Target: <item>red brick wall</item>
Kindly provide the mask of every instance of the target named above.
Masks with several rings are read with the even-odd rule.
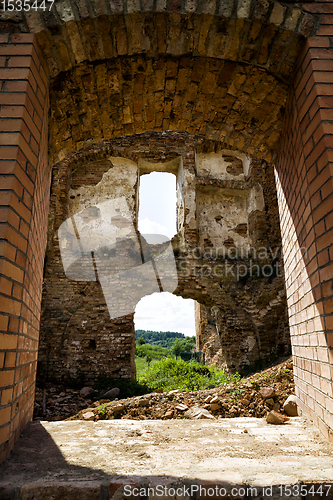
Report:
[[[6,457],[25,423],[33,416],[34,388],[37,361],[41,292],[45,249],[50,177],[47,156],[48,79],[45,67],[33,34],[0,35],[0,370],[0,462]]]
[[[286,281],[296,386],[296,392],[303,410],[329,439],[333,442],[333,400],[332,381],[333,343],[333,139],[333,51],[328,37],[333,33],[333,2],[307,5],[309,10],[323,13],[317,37],[309,38],[297,65],[291,94],[286,112],[286,119],[277,170],[278,193],[285,264]]]

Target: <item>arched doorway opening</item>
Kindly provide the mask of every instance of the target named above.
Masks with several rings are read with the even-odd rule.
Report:
[[[188,336],[195,336],[195,301],[191,299],[183,299],[167,292],[164,292],[159,294],[155,294],[142,298],[138,304],[135,311],[134,320],[136,330],[144,330],[170,332],[178,332]]]

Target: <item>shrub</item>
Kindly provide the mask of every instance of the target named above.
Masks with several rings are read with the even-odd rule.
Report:
[[[231,381],[239,380],[239,375],[230,375],[218,370],[214,366],[210,367],[193,361],[189,362],[173,358],[169,358],[152,362],[149,367],[138,376],[138,382],[149,387],[150,390],[162,389],[166,391],[177,389],[182,390],[198,390],[207,388],[209,386],[218,386],[223,385]]]
[[[194,335],[193,337],[187,337],[184,339],[176,339],[171,348],[171,350],[175,356],[179,356],[181,352],[190,352],[195,348],[196,342]]]
[[[103,405],[102,405],[97,408],[99,416],[102,418],[106,418],[108,412],[107,407],[107,405],[105,404]]]
[[[136,350],[136,356],[146,358],[150,360],[155,359],[161,359],[165,357],[171,356],[171,354],[169,350],[165,348],[162,347],[149,344],[144,344],[142,345],[137,345]]]

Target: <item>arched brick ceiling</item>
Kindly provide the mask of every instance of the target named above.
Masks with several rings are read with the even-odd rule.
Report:
[[[284,81],[288,81],[303,39],[309,35],[314,26],[314,17],[296,3],[281,3],[270,0],[55,0],[53,8],[49,11],[5,13],[0,17],[12,24],[12,29],[36,33],[43,52],[49,64],[52,77],[85,61],[93,61],[137,53],[158,54],[166,54],[177,56],[190,53],[197,56],[206,56],[253,64],[266,69]]]
[[[51,81],[51,120],[50,147],[55,162],[67,153],[79,148],[88,139],[99,141],[115,136],[135,134],[147,131],[175,130],[202,135],[207,138],[222,141],[235,148],[271,161],[276,153],[281,127],[281,120],[292,71],[305,39],[315,27],[315,18],[294,2],[282,3],[266,0],[56,0],[51,12],[35,12],[6,15],[13,31],[35,32],[50,69]]]
[[[151,58],[141,55],[107,60],[96,63],[85,63],[58,77],[53,83],[51,90],[51,114],[50,145],[56,162],[67,153],[81,148],[85,141],[92,139],[97,142],[117,136],[137,134],[148,131],[175,130],[224,142],[234,148],[271,161],[277,148],[280,133],[282,113],[287,94],[287,86],[260,68],[212,58],[184,56],[180,58],[168,57]]]

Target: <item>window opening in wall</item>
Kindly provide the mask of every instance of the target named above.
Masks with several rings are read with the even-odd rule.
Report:
[[[190,348],[189,337],[192,337],[193,348],[195,351],[195,301],[191,299],[184,299],[167,292],[152,294],[142,298],[136,306],[134,320],[137,339],[141,337],[145,338],[147,343],[156,342],[160,345],[168,346],[171,350],[174,338],[188,339],[186,350]],[[176,177],[173,173],[157,172],[140,176],[139,203],[139,212],[138,227],[141,234],[157,234],[164,235],[171,239],[176,233],[176,206],[177,202],[176,189]],[[149,332],[157,332],[153,334],[149,337]]]
[[[176,233],[176,177],[173,173],[157,172],[152,173],[140,176],[139,201],[139,222],[138,226],[139,230],[142,234],[159,234],[167,236],[171,239]]]

